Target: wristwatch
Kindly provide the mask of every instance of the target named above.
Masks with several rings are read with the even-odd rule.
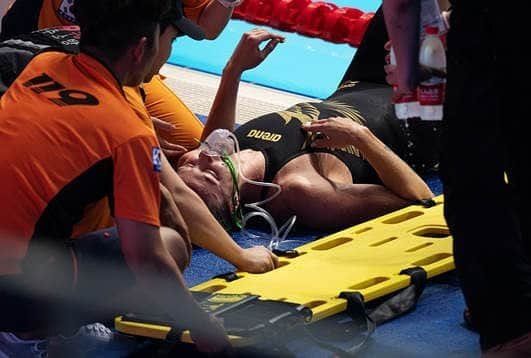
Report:
[[[225,7],[228,8],[234,8],[241,4],[244,1],[242,0],[216,0],[220,3]]]

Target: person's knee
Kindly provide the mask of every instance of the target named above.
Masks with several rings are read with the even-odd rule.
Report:
[[[190,243],[186,240],[176,231],[170,228],[166,227],[161,227],[160,231],[162,240],[165,247],[168,251],[178,266],[181,271],[183,271],[189,266],[191,257],[191,247]]]

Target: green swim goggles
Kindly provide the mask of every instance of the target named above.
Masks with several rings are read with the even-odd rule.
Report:
[[[221,155],[220,158],[227,166],[231,175],[233,183],[232,198],[232,205],[233,209],[232,214],[232,219],[234,224],[238,229],[242,229],[243,216],[243,212],[242,207],[240,203],[240,194],[238,182],[238,172],[233,162],[228,155]]]

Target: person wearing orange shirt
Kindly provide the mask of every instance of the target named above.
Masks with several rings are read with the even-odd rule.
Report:
[[[189,190],[175,173],[163,149],[161,156],[161,183],[167,190],[163,190],[161,220],[163,225],[179,229],[175,222],[175,216],[183,216],[187,224],[192,243],[209,250],[233,264],[240,270],[248,272],[259,273],[273,269],[278,258],[270,251],[262,246],[243,248],[236,244],[228,233],[217,223],[201,200],[193,191]],[[10,39],[0,43],[0,62],[12,65],[3,67],[0,77],[0,95],[34,56],[42,51],[59,51],[75,53],[79,50],[78,42],[79,28],[71,26],[44,29]],[[232,61],[222,80],[222,90],[224,97],[216,101],[210,114],[204,135],[214,128],[223,127],[223,121],[234,116],[234,112],[236,95],[232,88],[226,85],[228,77],[231,81],[237,81],[242,72],[259,65],[276,46],[270,46],[281,41],[283,37],[258,29],[245,34],[233,57],[236,61]],[[115,225],[105,198],[87,207],[84,213],[83,219],[74,226],[73,237],[91,231],[110,227]],[[181,33],[171,22],[163,21],[160,26],[161,30],[159,49],[152,70],[144,80],[149,80],[157,73],[168,57],[172,44]],[[141,87],[123,87],[139,91],[128,90],[124,91],[128,103],[142,121],[151,131],[155,132],[152,119],[146,108],[140,91]],[[187,255],[174,255],[180,268],[184,269],[189,265],[190,249]],[[258,52],[260,44],[266,41],[271,41],[264,49]],[[172,250],[178,254],[180,250]]]
[[[186,150],[192,149],[198,146],[198,141],[201,137],[203,126],[201,122],[164,83],[163,78],[157,74],[152,79],[142,85],[145,98],[145,105],[152,117],[159,118],[171,124],[172,131],[160,131],[160,138],[169,149],[176,150],[176,154],[181,154]],[[72,12],[74,0],[16,0],[11,5],[2,20],[2,31],[0,35],[0,40],[8,39],[20,34],[28,33],[35,30],[59,26],[66,26],[76,24],[76,19]],[[242,0],[231,1],[227,0],[183,0],[183,8],[185,16],[201,26],[207,39],[215,39],[225,27],[231,16],[234,9]],[[126,88],[125,91],[139,91],[134,88]]]
[[[128,103],[122,90],[122,85],[137,86],[152,70],[159,47],[160,34],[159,21],[167,13],[170,2],[166,0],[77,0],[74,10],[81,29],[80,54],[45,52],[35,57],[0,99],[0,140],[4,148],[0,153],[0,174],[4,180],[0,192],[0,275],[2,311],[1,331],[34,331],[57,332],[67,326],[93,322],[102,316],[111,317],[120,309],[138,307],[133,295],[127,295],[128,284],[134,284],[152,303],[150,309],[166,313],[189,329],[199,350],[207,352],[220,352],[230,345],[221,325],[200,308],[187,290],[179,268],[161,236],[173,237],[180,251],[184,251],[188,237],[187,226],[183,221],[179,231],[160,227],[159,213],[162,160],[159,144],[153,132],[143,124]],[[117,227],[96,238],[89,235],[71,240],[74,225],[82,219],[86,206],[104,197],[109,198]],[[181,16],[174,20],[178,29],[187,33],[194,25]],[[113,299],[119,299],[119,306],[113,305]],[[93,269],[106,265],[95,274]],[[87,240],[101,240],[89,244]]]

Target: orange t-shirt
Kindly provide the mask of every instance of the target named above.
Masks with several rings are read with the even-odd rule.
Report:
[[[181,145],[190,150],[197,148],[199,145],[204,125],[197,117],[175,93],[165,84],[160,75],[156,75],[150,82],[144,84],[144,89],[146,97],[143,104],[149,115],[173,124],[174,129],[170,131],[159,131],[159,135],[166,140],[172,143]]]
[[[144,85],[146,97],[144,104],[150,116],[153,116],[173,124],[176,129],[171,132],[161,132],[162,137],[170,142],[184,146],[189,150],[197,147],[202,134],[203,126],[201,122],[190,110],[163,82],[159,76],[155,76],[150,82]],[[43,0],[39,15],[38,26],[39,29],[57,26],[71,25],[75,22],[75,18],[72,12],[72,8],[74,0]],[[203,10],[213,0],[183,0],[183,6],[186,16],[190,19],[197,22]],[[135,108],[135,111],[143,111],[143,109]]]
[[[59,240],[71,237],[75,225],[82,221],[86,208],[107,197],[110,201],[114,216],[159,226],[160,182],[160,148],[154,133],[142,123],[125,98],[120,85],[109,71],[97,60],[85,54],[71,55],[49,51],[35,57],[0,99],[0,176],[2,180],[0,193],[0,274],[17,272],[19,262],[24,256],[32,238],[47,237]]]
[[[155,134],[155,130],[151,116],[146,107],[141,92],[141,87],[139,86],[134,87],[130,86],[123,86],[123,89],[126,99],[130,106],[144,124],[148,128]]]

